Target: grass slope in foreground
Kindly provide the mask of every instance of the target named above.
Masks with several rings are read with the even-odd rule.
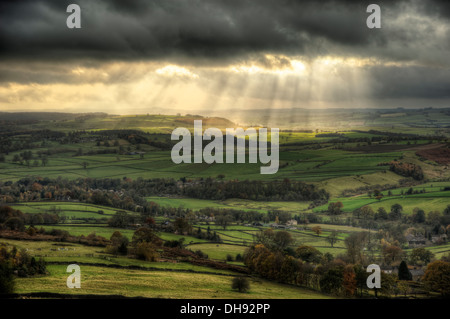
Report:
[[[259,279],[250,279],[250,291],[246,293],[239,293],[231,289],[231,276],[163,271],[150,271],[108,268],[89,266],[81,266],[81,289],[69,289],[66,285],[67,274],[65,265],[49,265],[47,268],[50,274],[46,276],[31,278],[17,278],[16,283],[16,293],[47,292],[66,294],[122,295],[129,297],[165,298],[182,299],[186,298],[193,299],[248,299],[327,299],[331,297],[309,290]]]

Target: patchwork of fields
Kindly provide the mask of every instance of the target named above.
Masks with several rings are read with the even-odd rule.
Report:
[[[260,175],[260,164],[173,164],[169,151],[161,144],[168,143],[173,129],[186,124],[190,117],[156,115],[138,116],[111,116],[80,121],[39,121],[26,128],[36,130],[48,129],[63,133],[80,132],[75,138],[58,142],[51,139],[33,141],[31,132],[11,136],[11,145],[25,145],[25,141],[31,140],[29,148],[24,147],[8,152],[0,163],[0,180],[6,193],[11,183],[29,178],[45,185],[46,179],[112,179],[126,180],[168,178],[187,181],[209,177],[226,181],[245,180],[271,181],[276,180],[303,181],[324,189],[330,194],[329,202],[299,201],[258,201],[247,199],[229,198],[225,200],[199,199],[162,193],[144,197],[145,202],[164,207],[195,212],[208,208],[259,213],[267,217],[283,214],[307,222],[279,228],[288,232],[294,241],[288,247],[293,250],[302,245],[314,247],[322,253],[337,257],[346,253],[345,239],[354,233],[369,232],[367,228],[352,225],[350,221],[355,210],[368,206],[375,212],[382,207],[388,212],[395,203],[402,206],[404,216],[411,217],[417,207],[428,213],[434,211],[443,212],[450,203],[450,171],[446,166],[415,155],[423,147],[434,148],[446,146],[445,138],[436,138],[449,133],[435,128],[408,126],[402,116],[384,116],[372,120],[367,118],[358,127],[348,127],[344,120],[339,122],[340,130],[281,131],[280,169],[276,175]],[[1,238],[0,242],[26,249],[31,256],[45,259],[48,263],[49,275],[17,279],[17,293],[42,292],[125,295],[129,297],[174,298],[275,298],[289,299],[330,298],[319,292],[251,277],[250,293],[241,294],[231,289],[230,281],[238,273],[182,262],[152,262],[111,255],[102,247],[92,247],[74,243],[66,244],[47,241],[23,241]],[[114,232],[119,232],[131,241],[136,227],[121,228],[108,226],[108,221],[119,212],[139,218],[140,212],[114,207],[89,203],[71,199],[56,200],[50,196],[44,200],[19,200],[4,203],[26,214],[57,214],[61,223],[55,225],[35,225],[47,229],[63,230],[75,236],[88,236],[92,234],[109,239]],[[215,232],[220,238],[219,243],[189,234],[159,231],[157,235],[165,242],[183,240],[185,247],[193,252],[200,251],[214,261],[243,266],[242,257],[261,231],[280,226],[273,220],[255,223],[233,221],[225,227],[212,221],[195,220],[190,224],[194,230]],[[79,263],[83,270],[83,291],[68,290],[65,284],[65,264]],[[416,164],[422,168],[425,179],[418,181],[390,170],[388,163],[397,160]],[[107,130],[140,130],[149,143],[136,143],[129,137],[95,135]],[[426,246],[438,258],[450,253],[450,244]],[[342,211],[338,218],[327,213],[330,203],[342,202]],[[153,216],[157,225],[174,220],[173,216]],[[225,120],[209,119],[221,129],[234,124]],[[417,134],[415,138],[391,140],[393,134]],[[410,123],[423,121],[418,115],[405,115]],[[24,149],[32,152],[32,159],[23,159]],[[337,236],[333,245],[326,239],[333,234]],[[317,234],[311,229],[321,226],[321,233]],[[445,118],[438,116],[440,125],[445,125]],[[380,197],[373,196],[374,190],[380,191]],[[404,248],[405,253],[410,253],[412,248]],[[130,265],[143,269],[128,269]]]

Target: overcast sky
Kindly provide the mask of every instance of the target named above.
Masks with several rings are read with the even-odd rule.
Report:
[[[450,2],[442,0],[364,1],[222,0],[131,0],[127,1],[117,0],[50,0],[16,1],[0,1],[0,111],[27,110],[86,112],[97,111],[120,114],[163,112],[265,108],[383,107],[450,107]],[[366,27],[367,5],[376,2],[381,8],[381,29],[370,29]],[[66,8],[71,2],[81,6],[81,29],[68,29]]]

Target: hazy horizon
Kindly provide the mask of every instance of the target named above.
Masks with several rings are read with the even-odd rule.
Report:
[[[153,115],[171,115],[175,116],[179,115],[183,116],[188,115],[210,116],[207,114],[218,114],[231,111],[249,112],[260,111],[270,111],[274,110],[269,108],[261,109],[254,109],[242,110],[230,108],[230,109],[221,111],[209,110],[187,110],[165,109],[161,108],[155,110],[152,112],[118,113],[112,113],[105,111],[97,111],[93,110],[83,111],[56,110],[29,110],[25,109],[21,110],[0,110],[0,113],[8,113],[12,114],[17,113],[51,113],[74,114],[88,114],[103,113],[109,116],[125,116],[134,115],[138,116]],[[319,111],[334,110],[351,111],[355,110],[360,111],[383,111],[387,112],[415,110],[434,109],[450,109],[450,106],[432,107],[434,106],[422,107],[419,106],[415,107],[374,107],[368,108],[367,107],[361,108],[341,107],[315,108],[277,108],[278,111],[292,112],[293,111]]]

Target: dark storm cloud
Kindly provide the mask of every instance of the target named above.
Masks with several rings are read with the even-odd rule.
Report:
[[[164,0],[154,1],[134,0],[130,1],[112,0],[94,1],[80,0],[76,1],[40,0],[34,1],[8,1],[0,3],[0,57],[20,59],[70,59],[74,58],[123,59],[195,58],[221,61],[261,52],[297,55],[302,54],[329,54],[324,42],[349,47],[370,47],[372,43],[383,47],[387,42],[387,34],[378,30],[369,30],[365,23],[367,17],[366,8],[370,1],[342,1],[236,0]],[[71,30],[66,27],[66,6],[75,1],[82,9],[82,29]],[[398,2],[391,4],[380,2],[384,10],[398,11]]]
[[[308,62],[319,56],[333,56],[371,58],[384,62],[402,62],[397,66],[367,67],[364,71],[372,85],[374,99],[411,97],[424,98],[449,98],[447,89],[450,85],[450,2],[446,0],[353,1],[347,0],[296,1],[292,0],[115,0],[92,1],[88,0],[9,0],[0,2],[0,82],[37,83],[73,83],[121,82],[129,78],[142,76],[142,71],[133,68],[129,77],[124,68],[108,70],[109,77],[104,78],[94,71],[91,76],[73,77],[72,69],[78,66],[95,69],[102,68],[111,60],[125,61],[158,60],[196,67],[204,65],[226,65],[253,62],[268,69],[289,66],[289,56],[301,56]],[[370,29],[366,28],[367,6],[372,3],[380,4],[382,12],[382,29]],[[72,2],[81,6],[81,29],[68,29],[66,8]],[[270,61],[265,58],[264,53],[279,55]],[[276,79],[267,76],[267,83],[273,87]],[[295,96],[289,90],[284,96]],[[276,92],[280,92],[284,89],[279,85]],[[348,82],[352,78],[342,78]]]
[[[370,70],[371,82],[373,86],[372,90],[374,98],[416,98],[435,99],[450,98],[450,72],[446,69],[437,68],[415,67],[375,67]]]
[[[438,0],[422,1],[416,0],[416,5],[420,6],[421,9],[428,14],[432,14],[449,19],[450,19],[450,1],[446,0]]]

